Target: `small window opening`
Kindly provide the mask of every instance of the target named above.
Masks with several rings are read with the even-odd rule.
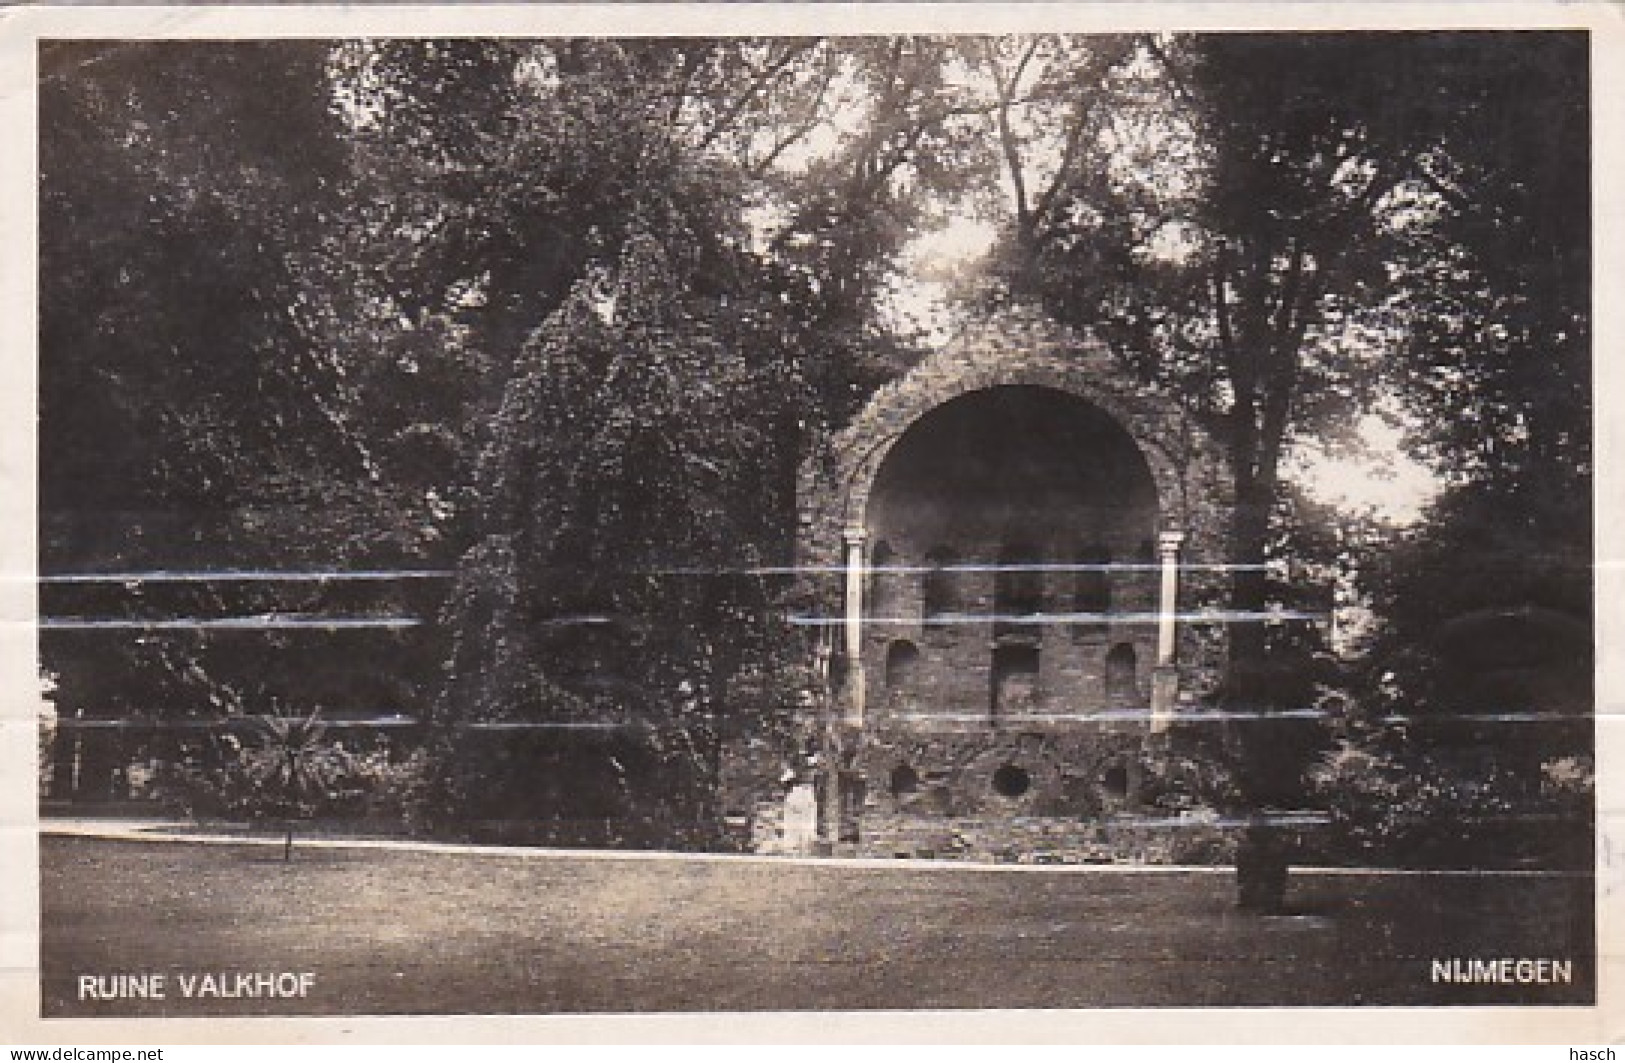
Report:
[[[1114,708],[1134,708],[1139,699],[1137,680],[1137,658],[1133,644],[1119,643],[1111,648],[1106,659],[1106,691],[1108,706]]]
[[[1005,764],[995,771],[992,782],[995,792],[1005,797],[1013,798],[1022,796],[1030,790],[1031,782],[1030,774],[1024,769],[1014,764]]]
[[[991,674],[992,686],[992,715],[995,719],[1006,716],[1021,716],[1036,711],[1038,700],[1038,679],[1040,672],[1040,660],[1038,647],[1018,644],[997,646],[993,653]]]
[[[914,684],[918,669],[919,651],[913,643],[907,640],[896,640],[888,648],[885,666],[885,684],[888,697],[896,698],[908,693]]]

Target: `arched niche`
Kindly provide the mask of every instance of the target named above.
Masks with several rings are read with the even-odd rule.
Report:
[[[1223,516],[1230,506],[1232,492],[1222,453],[1169,395],[1134,379],[1093,335],[1063,327],[1031,308],[1011,307],[968,325],[954,340],[875,393],[848,426],[815,447],[801,467],[798,493],[802,506],[798,556],[803,565],[836,567],[843,563],[842,530],[862,526],[880,468],[912,427],[940,408],[966,396],[1001,387],[1037,387],[1068,394],[1098,409],[1136,441],[1154,482],[1162,530],[1179,529],[1187,533],[1184,549],[1187,560],[1213,562],[1224,560]],[[1122,544],[1119,556],[1126,559],[1134,553],[1133,541]]]
[[[1138,682],[1138,656],[1134,646],[1130,643],[1124,642],[1113,645],[1106,655],[1105,664],[1105,684],[1107,705],[1112,708],[1136,708],[1140,700]]]
[[[994,721],[1008,717],[1030,716],[1038,710],[1038,687],[1040,672],[1040,651],[1037,646],[1025,643],[1000,644],[992,650],[990,716]]]
[[[887,697],[895,701],[907,697],[913,690],[917,682],[920,654],[914,643],[906,639],[896,639],[888,646],[885,664],[885,688]]]
[[[1080,532],[1099,542],[1134,542],[1156,535],[1160,517],[1157,483],[1144,454],[1129,432],[1105,410],[1066,391],[1031,385],[996,386],[962,395],[921,417],[893,445],[875,476],[862,522],[872,537],[894,549],[925,555],[924,618],[958,612],[978,585],[994,599],[981,605],[1002,617],[1030,617],[1047,612],[1052,559],[1071,557]]]

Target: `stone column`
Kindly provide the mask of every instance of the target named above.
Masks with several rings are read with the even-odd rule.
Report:
[[[853,728],[862,728],[865,712],[865,684],[862,635],[865,579],[864,548],[866,534],[863,528],[853,527],[845,530],[843,534],[845,549],[845,590],[844,649],[847,666],[844,723]]]
[[[1160,583],[1158,625],[1157,660],[1153,674],[1151,731],[1158,732],[1165,730],[1175,707],[1178,695],[1177,642],[1177,618],[1179,602],[1179,558],[1185,534],[1175,529],[1159,535]]]

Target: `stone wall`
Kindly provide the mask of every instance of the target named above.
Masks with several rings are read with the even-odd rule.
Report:
[[[849,849],[853,855],[871,858],[917,859],[1026,864],[1072,864],[1221,865],[1234,863],[1237,830],[1197,819],[1154,822],[1135,816],[1111,816],[1089,822],[1069,818],[1016,815],[955,818],[879,814],[868,818],[863,838]]]
[[[1083,727],[1069,722],[1042,729],[1029,726],[1017,731],[990,728],[944,732],[876,728],[866,735],[854,762],[866,781],[863,814],[954,817],[1050,816],[1091,819],[1136,808],[1143,757],[1143,722],[1124,721]]]

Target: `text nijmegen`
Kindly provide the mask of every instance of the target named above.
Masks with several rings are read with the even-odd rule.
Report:
[[[1548,958],[1458,958],[1431,960],[1431,981],[1435,983],[1480,983],[1569,984],[1573,982],[1573,961]]]

